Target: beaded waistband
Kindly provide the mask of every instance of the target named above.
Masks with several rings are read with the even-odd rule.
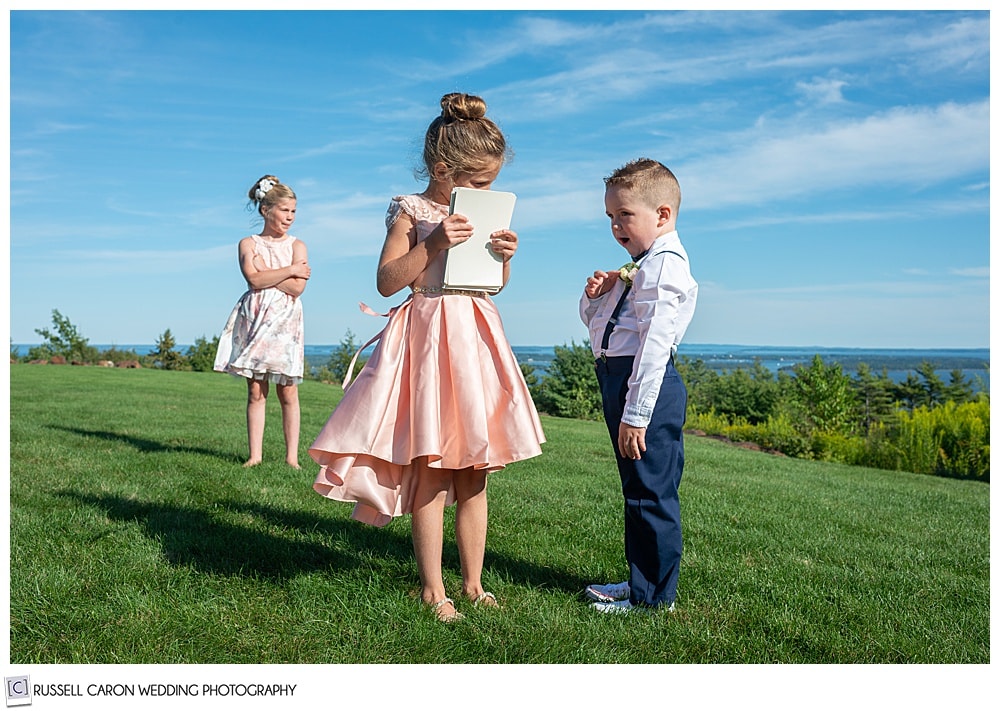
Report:
[[[433,294],[456,295],[464,295],[476,297],[483,297],[488,296],[488,292],[479,290],[456,289],[440,287],[413,287],[412,290],[414,294]]]

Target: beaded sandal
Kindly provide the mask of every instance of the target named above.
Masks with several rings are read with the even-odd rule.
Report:
[[[447,597],[431,605],[432,610],[440,621],[448,623],[460,620],[464,618],[464,615],[460,612],[458,612],[454,602],[451,598]],[[443,614],[441,608],[447,604],[451,604],[455,611],[452,615]]]
[[[490,592],[484,592],[473,600],[473,606],[477,608],[479,607],[490,608],[498,608],[499,604],[494,594]]]

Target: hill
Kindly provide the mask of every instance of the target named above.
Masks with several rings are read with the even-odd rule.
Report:
[[[499,614],[470,610],[461,625],[442,627],[419,604],[407,518],[379,530],[349,521],[350,505],[327,502],[311,490],[316,467],[295,471],[282,464],[280,413],[272,393],[262,466],[245,470],[244,383],[221,374],[17,364],[10,368],[11,436],[10,662],[16,664],[308,664],[373,663],[560,664],[653,663],[722,664],[988,664],[990,659],[989,486],[984,483],[787,459],[690,437],[681,494],[685,529],[685,552],[676,614],[608,619],[593,614],[579,596],[586,583],[623,579],[620,493],[604,424],[543,417],[548,440],[541,457],[511,466],[490,479],[490,525],[484,581],[504,605]],[[340,388],[307,381],[301,388],[303,454],[338,399]],[[445,561],[450,591],[460,585],[455,539],[447,526]]]

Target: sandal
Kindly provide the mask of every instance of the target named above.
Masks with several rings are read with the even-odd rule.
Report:
[[[464,615],[458,611],[453,600],[448,597],[446,597],[430,606],[440,622],[448,623],[460,620],[464,618]],[[453,614],[449,615],[442,612],[441,609],[445,604],[451,604],[454,610],[455,610]]]
[[[481,606],[485,608],[499,608],[499,604],[494,594],[490,592],[484,592],[473,600],[473,606],[477,608]]]

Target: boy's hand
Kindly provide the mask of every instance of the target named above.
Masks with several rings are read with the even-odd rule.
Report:
[[[624,458],[636,460],[641,459],[641,453],[646,451],[645,440],[646,427],[634,427],[621,422],[619,429],[618,445],[620,454]]]
[[[610,272],[598,270],[590,277],[588,277],[585,289],[585,293],[589,299],[593,299],[606,293],[611,290],[618,278],[618,274],[617,270]]]

